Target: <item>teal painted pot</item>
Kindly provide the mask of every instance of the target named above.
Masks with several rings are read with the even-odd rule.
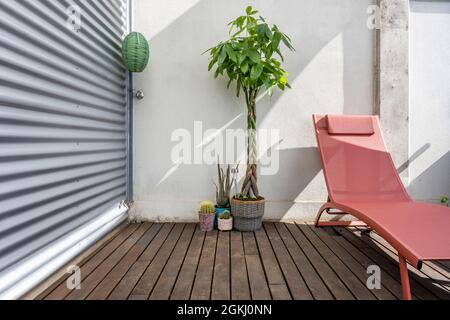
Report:
[[[216,228],[218,226],[218,222],[220,214],[221,214],[225,211],[227,211],[231,212],[231,207],[227,208],[220,208],[216,206],[216,218],[214,224]]]

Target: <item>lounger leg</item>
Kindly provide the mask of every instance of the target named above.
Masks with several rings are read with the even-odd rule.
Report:
[[[328,210],[333,208],[333,207],[330,203],[326,203],[320,208],[315,221],[315,227],[363,227],[367,227],[367,224],[361,221],[320,221],[320,219],[323,213]],[[335,214],[341,214],[343,215],[347,213],[339,213],[341,212]]]
[[[412,299],[411,295],[409,279],[407,264],[406,258],[399,254],[399,263],[401,282],[402,286],[403,300],[410,300]]]
[[[323,213],[326,209],[325,209],[322,207],[319,211],[316,217],[315,222],[315,227],[319,227],[320,225],[320,219]]]

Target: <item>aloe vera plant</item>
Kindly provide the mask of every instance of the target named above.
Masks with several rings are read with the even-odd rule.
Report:
[[[218,163],[217,167],[218,171],[218,182],[213,182],[216,188],[216,201],[217,207],[222,208],[230,208],[230,192],[232,187],[235,182],[235,177],[231,177],[231,168],[229,164],[225,173]]]

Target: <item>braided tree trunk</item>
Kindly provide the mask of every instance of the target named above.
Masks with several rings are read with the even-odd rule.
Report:
[[[247,157],[247,164],[246,175],[243,183],[242,190],[241,194],[245,197],[259,197],[259,191],[257,185],[257,142],[256,119],[256,102],[257,90],[252,90],[252,89],[247,92],[246,96],[248,112],[247,124],[248,134]]]

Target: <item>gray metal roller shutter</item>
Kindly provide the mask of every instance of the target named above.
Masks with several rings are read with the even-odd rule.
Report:
[[[86,223],[126,197],[127,167],[127,75],[121,61],[121,41],[127,29],[127,0],[84,0],[80,1],[48,0],[0,0],[0,272]],[[68,6],[75,3],[81,8],[81,29],[75,32],[66,26]]]

